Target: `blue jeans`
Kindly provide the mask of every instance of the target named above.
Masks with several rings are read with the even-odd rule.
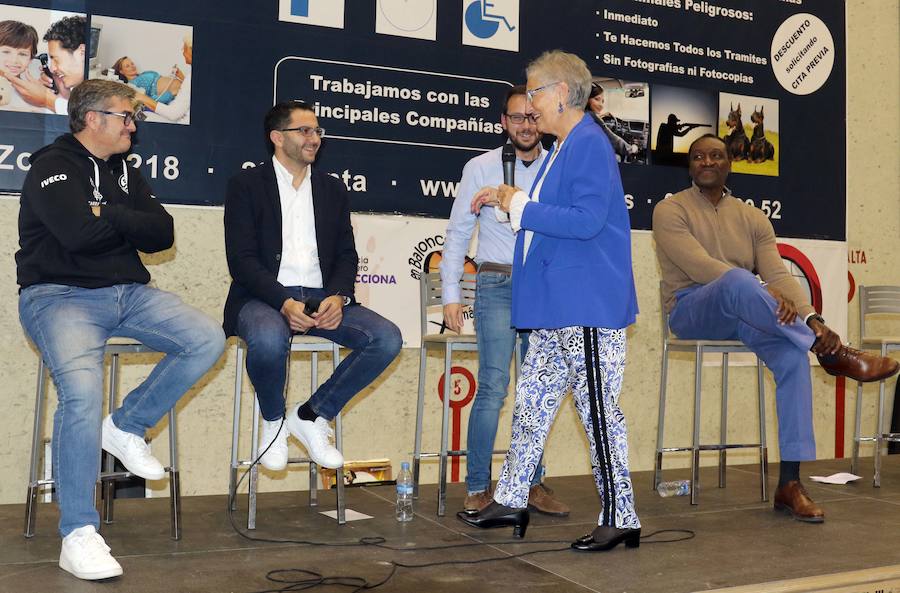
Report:
[[[510,366],[515,346],[517,331],[511,324],[512,285],[510,275],[498,272],[478,272],[474,307],[476,335],[479,349],[478,388],[468,419],[467,448],[467,471],[466,482],[468,492],[473,493],[487,490],[491,481],[491,464],[501,408],[507,395],[510,378]],[[539,484],[543,478],[542,456],[538,461],[538,468],[532,480],[533,485]],[[522,359],[524,360],[528,342],[528,334],[522,334]]]
[[[335,330],[311,329],[306,335],[324,337],[352,350],[351,354],[342,360],[335,372],[320,386],[307,402],[314,413],[328,420],[332,420],[356,394],[371,383],[396,357],[403,345],[399,328],[393,323],[361,305],[344,306],[342,322]],[[281,419],[285,409],[286,360],[289,354],[291,330],[281,313],[262,301],[253,299],[244,305],[238,315],[237,333],[247,344],[246,370],[256,391],[262,416],[269,421]],[[322,299],[329,296],[324,290],[299,287],[289,287],[294,299],[305,302],[308,298]]]
[[[815,339],[814,333],[799,317],[789,324],[780,326],[776,316],[777,302],[749,271],[737,268],[725,273],[709,284],[682,289],[676,293],[676,303],[670,315],[669,326],[680,339],[740,340],[759,356],[774,375],[776,386],[776,408],[778,417],[780,454],[782,460],[791,461],[815,460],[816,456],[812,417],[812,391],[808,353]]]
[[[166,354],[145,380],[128,394],[113,415],[113,423],[122,430],[143,437],[147,429],[153,426],[175,405],[178,400],[219,358],[224,348],[224,335],[219,324],[198,310],[185,304],[175,295],[140,284],[126,284],[94,289],[54,284],[37,284],[21,290],[19,302],[20,320],[25,331],[37,347],[55,384],[58,398],[52,437],[53,467],[60,510],[59,530],[63,538],[75,529],[89,524],[99,528],[99,517],[94,505],[95,483],[100,470],[101,411],[103,403],[103,360],[106,341],[112,337],[134,338],[149,347]]]

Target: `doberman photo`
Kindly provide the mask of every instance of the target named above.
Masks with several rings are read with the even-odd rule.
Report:
[[[750,143],[748,161],[752,163],[760,163],[765,161],[774,159],[775,150],[773,144],[765,137],[764,123],[764,105],[757,111],[754,105],[754,110],[751,116],[751,120],[755,125]]]
[[[730,103],[730,111],[726,123],[731,132],[723,139],[727,146],[732,161],[739,161],[747,158],[750,150],[750,142],[744,129],[741,117],[741,106],[739,102],[736,109]]]

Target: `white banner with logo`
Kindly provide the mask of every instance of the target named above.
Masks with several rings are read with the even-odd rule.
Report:
[[[420,278],[423,270],[438,272],[448,220],[396,215],[375,215],[354,213],[351,217],[360,261],[356,281],[356,298],[361,303],[397,324],[402,333],[405,347],[419,347],[421,336]],[[427,333],[440,333],[444,331],[441,307],[431,307],[428,312]],[[463,333],[474,333],[471,308],[467,307],[464,312],[466,318]],[[474,272],[474,262],[468,262],[466,272]]]

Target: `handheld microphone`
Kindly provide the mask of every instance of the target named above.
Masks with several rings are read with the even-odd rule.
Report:
[[[514,172],[516,156],[515,146],[508,142],[502,147],[502,163],[504,184],[511,186],[515,186]]]

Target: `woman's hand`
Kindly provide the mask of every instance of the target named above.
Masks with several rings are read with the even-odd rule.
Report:
[[[480,214],[480,209],[484,206],[497,206],[499,202],[497,196],[497,188],[486,186],[479,190],[474,196],[470,205],[470,211],[476,215]]]
[[[517,187],[502,184],[497,188],[498,202],[499,200],[498,208],[504,212],[509,213],[512,199],[516,192],[521,191],[521,189]]]
[[[146,108],[154,112],[158,103],[152,99],[147,95],[143,92],[137,91],[135,95],[135,100],[146,107]]]

